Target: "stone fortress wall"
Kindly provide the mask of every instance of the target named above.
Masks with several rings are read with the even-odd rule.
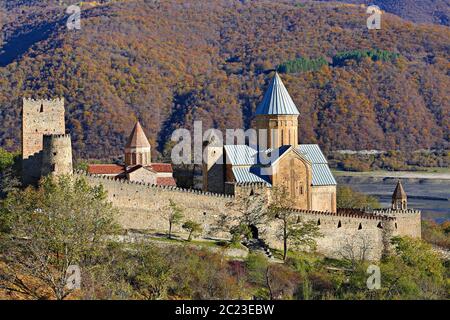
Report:
[[[235,196],[212,193],[174,187],[164,187],[118,180],[112,178],[92,175],[88,175],[82,172],[76,172],[75,175],[84,177],[92,185],[102,185],[108,194],[108,199],[119,212],[118,222],[124,229],[150,230],[157,232],[165,232],[168,228],[168,222],[165,217],[169,210],[169,198],[184,209],[184,220],[192,220],[201,224],[203,228],[202,238],[230,239],[230,233],[216,229],[222,214],[231,217],[238,217],[240,213],[233,206],[242,196],[247,196],[252,192],[268,192],[262,184],[254,184],[250,183],[235,186]],[[294,210],[299,221],[314,221],[318,225],[323,236],[317,239],[317,252],[333,258],[339,258],[364,255],[368,260],[379,260],[382,254],[390,249],[390,240],[393,236],[402,235],[420,236],[420,211],[400,213],[399,217],[381,210],[373,213],[362,213],[356,210],[348,210],[337,213],[305,210]],[[277,236],[281,227],[279,222],[275,221],[263,226],[258,226],[259,237],[265,241],[271,248],[282,249],[283,243]],[[185,234],[180,225],[174,227],[174,232]]]
[[[110,177],[89,175],[79,171],[73,175],[84,177],[90,185],[102,185],[107,193],[108,199],[119,212],[118,223],[125,229],[149,230],[164,233],[168,228],[167,214],[169,210],[169,201],[172,200],[184,210],[184,221],[192,220],[201,224],[203,228],[202,238],[211,237],[219,239],[229,239],[231,234],[222,228],[221,218],[225,216],[236,222],[242,213],[237,210],[239,202],[252,195],[262,195],[269,203],[271,195],[270,188],[263,183],[225,184],[224,190],[213,193],[175,187],[158,186],[124,180],[116,180]],[[421,211],[409,210],[375,210],[368,213],[356,210],[348,210],[333,212],[292,209],[298,221],[303,220],[314,221],[318,225],[323,236],[317,240],[317,251],[329,257],[338,258],[364,255],[367,259],[378,260],[384,252],[390,249],[390,239],[397,235],[421,237]],[[64,113],[64,99],[41,100],[23,99],[23,126],[22,130],[23,172],[25,184],[36,183],[41,176],[68,174],[73,173],[71,140],[69,134],[65,134]],[[275,221],[264,225],[253,226],[258,229],[258,236],[273,248],[282,249],[283,243],[277,235],[282,230],[279,222]],[[331,195],[326,198],[333,202],[333,190],[324,188],[316,190],[317,198],[312,197],[320,211],[320,202],[324,195]],[[185,233],[178,224],[173,231],[179,233]]]

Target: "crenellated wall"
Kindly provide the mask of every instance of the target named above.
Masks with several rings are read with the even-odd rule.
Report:
[[[229,234],[223,234],[220,232],[213,232],[213,228],[223,213],[232,216],[237,214],[228,205],[234,201],[234,196],[224,195],[174,187],[157,186],[148,184],[131,182],[124,180],[116,180],[112,178],[90,175],[86,175],[80,172],[74,174],[84,176],[91,185],[102,185],[108,194],[108,200],[120,211],[119,222],[123,228],[130,229],[147,229],[161,232],[165,232],[168,228],[167,214],[170,212],[169,205],[169,199],[173,200],[177,205],[183,208],[184,220],[182,221],[191,220],[203,224],[203,236],[213,235],[219,238],[229,237]],[[173,231],[183,233],[181,226],[175,226]]]
[[[222,214],[232,218],[237,218],[240,214],[235,208],[234,204],[242,198],[256,193],[261,195],[268,196],[268,189],[264,184],[252,183],[234,185],[235,196],[212,193],[194,190],[160,186],[119,180],[109,177],[90,175],[77,171],[75,175],[85,177],[91,185],[102,185],[108,194],[108,199],[120,212],[118,221],[124,229],[146,229],[158,232],[166,232],[168,228],[167,215],[170,211],[169,204],[170,199],[183,208],[185,217],[182,221],[193,220],[203,225],[202,237],[211,237],[229,239],[231,235],[225,230],[216,230]],[[366,213],[359,210],[341,210],[337,212],[329,212],[293,209],[295,221],[313,221],[318,225],[323,237],[317,239],[317,252],[333,258],[341,258],[358,259],[363,256],[369,260],[379,260],[383,253],[391,249],[390,239],[397,235],[406,235],[417,236],[417,225],[420,221],[420,211],[397,212],[380,210],[376,212]],[[277,236],[282,227],[279,221],[273,221],[262,226],[258,226],[259,236],[272,248],[282,249],[284,243]],[[183,234],[183,229],[179,225],[174,227],[174,231]]]
[[[352,211],[336,213],[304,210],[294,210],[296,221],[312,221],[317,225],[322,236],[317,239],[317,251],[325,256],[338,259],[346,258],[351,259],[364,256],[367,260],[379,260],[384,252],[390,249],[390,239],[392,235],[390,231],[395,223],[395,218],[390,217],[361,214]],[[282,250],[283,246],[276,234],[276,230],[280,230],[281,224],[275,221],[266,226],[260,231],[264,236],[266,241],[270,247],[276,248]]]

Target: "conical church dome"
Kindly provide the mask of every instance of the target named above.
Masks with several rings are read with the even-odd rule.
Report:
[[[299,112],[282,81],[277,72],[271,81],[262,101],[259,105],[256,110],[256,115],[299,115]]]

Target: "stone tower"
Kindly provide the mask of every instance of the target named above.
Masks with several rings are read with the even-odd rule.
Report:
[[[70,134],[53,134],[51,135],[44,135],[43,140],[43,150],[42,161],[41,176],[54,175],[56,176],[61,175],[73,174],[72,152],[71,139]]]
[[[225,174],[225,164],[223,147],[221,139],[216,135],[212,132],[207,138],[207,140],[204,144],[203,159],[204,157],[202,173],[203,171],[203,190],[208,192],[221,193],[225,192],[224,188]]]
[[[25,185],[32,183],[36,183],[39,179],[41,175],[42,160],[43,140],[43,136],[47,134],[65,134],[64,107],[64,98],[49,100],[36,100],[23,98],[22,121],[22,163],[23,181]]]
[[[407,196],[405,191],[404,190],[400,180],[399,180],[396,187],[392,197],[392,209],[395,210],[407,210]]]
[[[131,166],[138,165],[147,166],[151,165],[151,146],[139,122],[137,122],[134,127],[129,138],[125,148],[125,162],[126,166]]]
[[[256,113],[256,128],[259,132],[258,143],[262,149],[273,148],[277,148],[284,145],[292,145],[295,149],[298,145],[298,122],[299,112],[277,72],[271,82],[264,96],[263,100],[257,108]],[[264,141],[261,139],[267,139]]]

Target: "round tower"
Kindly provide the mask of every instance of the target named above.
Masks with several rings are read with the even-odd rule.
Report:
[[[59,176],[57,175],[71,174],[73,173],[72,150],[70,134],[57,134],[53,135],[43,135],[43,152],[41,172],[42,176],[52,175]]]

